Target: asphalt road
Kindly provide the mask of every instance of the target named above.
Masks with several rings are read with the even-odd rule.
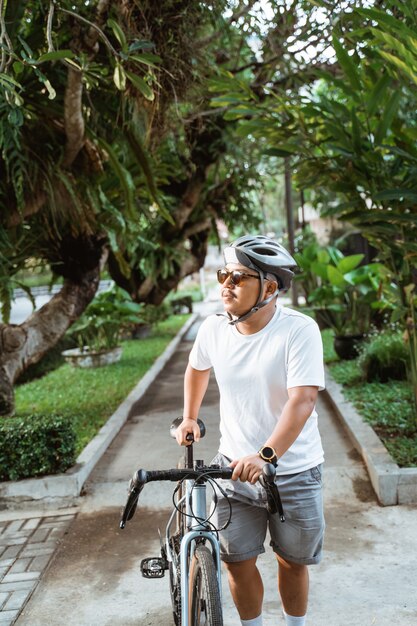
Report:
[[[168,365],[139,403],[132,407],[130,418],[93,473],[80,504],[78,514],[62,541],[53,561],[17,622],[17,626],[172,626],[168,579],[148,580],[141,578],[138,565],[143,557],[158,555],[158,527],[162,530],[170,510],[172,484],[151,484],[145,488],[138,513],[123,532],[118,527],[120,509],[125,499],[128,479],[138,467],[151,469],[175,467],[180,451],[169,435],[170,422],[182,412],[182,379],[190,343],[185,340]],[[376,501],[362,463],[328,406],[321,399],[318,407],[326,457],[325,482],[327,529],[324,560],[321,564],[311,568],[311,587],[308,626],[413,626],[417,625],[417,598],[415,582],[415,556],[417,552],[417,513],[414,507],[380,507]],[[276,589],[276,567],[274,558],[268,549],[259,562],[265,585],[264,626],[284,625]],[[218,438],[218,397],[214,380],[210,385],[202,414],[209,432],[198,446],[198,457],[208,460],[215,454]],[[225,626],[239,626],[239,621],[223,576]]]

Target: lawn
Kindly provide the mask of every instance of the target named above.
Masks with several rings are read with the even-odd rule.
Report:
[[[177,315],[157,324],[147,339],[123,341],[123,354],[120,363],[96,369],[81,369],[65,364],[41,378],[16,387],[16,415],[20,416],[34,414],[58,414],[74,420],[77,443],[77,454],[86,446],[132,389],[141,379],[164,350],[188,318],[188,315]]]

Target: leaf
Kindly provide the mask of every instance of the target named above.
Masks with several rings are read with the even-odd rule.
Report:
[[[370,94],[370,96],[366,106],[367,106],[368,115],[372,115],[381,103],[383,99],[384,94],[388,86],[391,84],[392,80],[391,76],[389,74],[385,73],[377,82],[374,88]]]
[[[340,64],[349,80],[353,88],[359,92],[362,90],[362,85],[355,65],[353,61],[343,46],[335,35],[333,35],[333,44],[339,64]]]
[[[64,59],[71,59],[74,57],[74,53],[68,49],[61,50],[57,50],[46,53],[40,56],[37,60],[38,64],[46,61],[52,61]]]
[[[0,83],[2,83],[9,88],[15,87],[20,88],[22,88],[22,85],[9,75],[4,73],[0,73]]]
[[[174,224],[173,218],[165,208],[160,199],[157,187],[155,183],[151,167],[146,152],[137,138],[131,130],[126,130],[125,134],[131,149],[144,174],[146,184],[150,194],[156,206],[163,217],[172,224]]]
[[[264,153],[269,156],[286,157],[292,154],[296,153],[300,150],[300,146],[295,146],[290,144],[286,144],[282,143],[277,147],[270,148],[265,150]]]
[[[343,287],[346,283],[346,282],[342,273],[338,271],[338,269],[333,266],[329,265],[327,268],[327,272],[328,278],[331,284],[337,287]]]
[[[413,72],[409,66],[402,60],[392,54],[382,50],[379,50],[379,54],[387,60],[393,65],[405,73],[413,82],[417,84],[417,74]]]
[[[129,55],[128,59],[137,63],[146,65],[154,68],[158,68],[158,64],[162,63],[162,58],[157,55],[149,53],[142,53],[138,54],[136,53],[133,55]]]
[[[97,136],[97,141],[106,151],[109,157],[109,160],[114,170],[122,185],[124,191],[126,207],[127,211],[131,218],[136,218],[136,212],[134,202],[134,196],[135,188],[130,173],[123,166],[120,162],[115,152],[110,144],[106,142],[103,138]]]
[[[350,272],[354,269],[358,267],[361,262],[364,258],[364,254],[358,254],[354,255],[351,255],[344,257],[338,261],[337,266],[338,271],[343,275],[344,275]]]
[[[383,190],[373,195],[373,199],[377,201],[384,200],[401,200],[406,199],[414,201],[412,202],[417,202],[417,191],[412,189],[404,188],[393,188]]]
[[[111,28],[123,51],[127,51],[127,40],[124,32],[118,23],[114,20],[110,18],[107,22],[108,26]]]
[[[328,266],[329,265],[325,264],[314,261],[311,265],[311,271],[317,276],[321,277],[322,279],[327,280],[328,276],[327,272]]]
[[[365,17],[368,17],[373,20],[386,25],[395,31],[415,38],[415,33],[412,29],[408,28],[405,24],[388,13],[384,11],[379,10],[370,8],[365,8],[361,9],[359,8],[354,10],[355,12]]]
[[[360,124],[356,112],[355,107],[352,107],[351,112],[352,136],[353,145],[355,150],[356,154],[360,154],[362,150],[361,135]]]
[[[126,75],[135,88],[148,100],[153,102],[155,95],[153,91],[145,81],[140,77],[132,73],[133,72],[126,71]]]
[[[43,81],[48,92],[48,99],[52,100],[56,97],[56,93],[55,89],[52,86],[49,80],[50,79],[46,79]]]
[[[129,52],[132,52],[138,50],[151,50],[155,49],[155,44],[152,42],[148,40],[134,40],[129,46]]]
[[[126,75],[125,71],[120,63],[116,63],[114,70],[113,79],[117,89],[121,91],[124,91],[126,87]]]
[[[398,109],[399,102],[402,95],[400,91],[395,91],[392,95],[387,104],[383,113],[382,117],[375,134],[375,139],[376,143],[380,143],[385,138],[389,128],[390,128],[393,119]]]

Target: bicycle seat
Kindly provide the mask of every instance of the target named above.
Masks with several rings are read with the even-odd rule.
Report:
[[[183,419],[182,417],[179,417],[175,419],[171,425],[170,429],[170,433],[171,437],[176,438],[176,432],[178,427],[181,423]],[[200,429],[200,438],[204,437],[206,430],[205,426],[202,420],[198,419],[197,423]]]

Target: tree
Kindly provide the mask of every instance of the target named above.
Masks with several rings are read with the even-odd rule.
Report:
[[[416,2],[406,3],[390,0],[384,10],[369,7],[343,11],[333,23],[332,34],[333,56],[331,66],[312,73],[313,81],[305,80],[301,89],[288,90],[284,93],[275,92],[259,103],[256,94],[240,94],[240,104],[234,108],[245,107],[250,120],[243,123],[242,132],[249,132],[269,143],[268,153],[291,158],[299,188],[314,190],[316,204],[322,203],[322,214],[334,216],[355,226],[378,251],[378,256],[390,269],[396,286],[393,290],[397,300],[393,318],[403,323],[410,351],[411,373],[414,391],[417,403],[417,243],[417,193],[415,184],[417,156],[415,145],[417,131],[415,121],[417,70],[417,30],[415,20]]]
[[[235,206],[234,221],[252,221],[245,185],[252,170],[248,150],[235,150],[231,129],[235,126],[210,109],[207,82],[223,63],[247,63],[250,49],[245,42],[249,34],[239,29],[255,19],[250,13],[254,2],[233,2],[231,11],[226,0],[214,0],[210,3],[142,0],[135,2],[101,0],[79,3],[76,11],[71,1],[0,1],[0,144],[1,148],[0,169],[0,290],[4,323],[0,324],[0,414],[13,412],[13,383],[22,371],[54,345],[93,298],[106,257],[113,277],[139,301],[160,302],[182,277],[202,265],[209,235],[218,216],[224,217],[230,205]],[[6,323],[18,271],[33,261],[50,265],[54,273],[64,278],[63,290],[19,327]],[[234,48],[228,61],[228,47]]]
[[[13,382],[26,367],[37,360],[56,342],[92,299],[97,288],[101,269],[109,251],[120,262],[125,273],[130,270],[124,265],[119,243],[138,225],[150,222],[149,206],[172,222],[155,183],[148,155],[165,131],[164,123],[170,104],[183,95],[193,80],[192,55],[189,46],[184,45],[184,33],[206,26],[212,8],[223,4],[204,7],[195,2],[182,9],[181,3],[113,2],[99,0],[93,4],[82,2],[74,12],[72,2],[4,1],[0,3],[0,35],[2,47],[0,66],[0,158],[1,246],[0,286],[4,317],[6,322],[17,271],[31,258],[49,263],[56,274],[64,277],[64,288],[44,307],[19,326],[3,323],[0,327],[0,414],[13,412]],[[166,58],[156,54],[155,43],[146,38],[148,25],[153,21],[160,25],[160,41],[169,32],[168,43],[160,51]],[[127,168],[133,161],[136,168],[133,176]],[[166,20],[162,25],[159,14]]]

